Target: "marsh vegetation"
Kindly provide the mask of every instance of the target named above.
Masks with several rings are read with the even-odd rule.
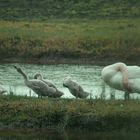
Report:
[[[45,63],[49,62],[56,63],[70,63],[70,60],[78,60],[75,62],[81,61],[89,63],[96,61],[100,61],[104,60],[104,62],[109,61],[123,61],[134,62],[132,61],[138,62],[140,52],[139,48],[140,40],[139,35],[140,37],[140,26],[139,28],[140,20],[138,19],[120,19],[110,20],[106,19],[102,20],[101,19],[97,20],[48,20],[44,22],[38,22],[18,21],[11,22],[13,21],[0,21],[0,56],[1,60],[14,61],[34,62],[39,63]]]
[[[127,131],[138,132],[140,129],[139,118],[140,100],[132,100],[128,101],[118,100],[95,100],[90,99],[86,100],[62,99],[50,99],[45,98],[43,99],[39,99],[34,97],[12,96],[1,96],[0,101],[0,112],[1,116],[0,118],[1,128],[39,128],[46,128],[52,130],[59,131],[63,131],[70,128],[87,130],[98,131],[112,131],[116,130],[119,131],[123,130]]]

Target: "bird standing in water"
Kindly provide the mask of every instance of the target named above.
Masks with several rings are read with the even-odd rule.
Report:
[[[47,80],[44,80],[42,75],[40,74],[35,74],[34,78],[42,81],[50,87],[51,87],[55,89],[56,89],[56,91],[53,95],[54,98],[58,97],[62,97],[60,96],[64,95],[64,93],[57,89],[57,87],[51,82]]]
[[[69,77],[65,79],[63,83],[63,86],[68,88],[72,95],[73,95],[77,98],[85,98],[90,94],[88,92],[84,91],[82,87],[77,83],[74,81]]]
[[[16,72],[18,72],[23,76],[25,85],[34,91],[37,95],[43,97],[41,96],[56,97],[55,95],[56,91],[56,89],[52,87],[50,87],[42,81],[37,79],[29,79],[27,75],[24,73],[22,69],[16,66],[13,67],[18,71]]]
[[[117,63],[104,67],[101,73],[102,77],[102,78],[105,82],[107,84],[111,87],[117,89],[117,90],[121,90],[125,92],[125,98],[128,99],[129,97],[129,93],[140,93],[140,67],[138,66],[128,66],[125,64],[120,62],[118,63]]]

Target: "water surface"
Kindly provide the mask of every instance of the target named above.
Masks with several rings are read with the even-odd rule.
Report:
[[[39,73],[41,73],[44,77],[44,79],[48,79],[54,83],[58,88],[58,89],[62,90],[65,94],[62,98],[75,98],[71,94],[68,89],[63,87],[63,81],[66,77],[70,76],[74,80],[78,82],[84,89],[85,90],[91,93],[93,99],[94,98],[100,98],[101,93],[102,91],[103,83],[101,79],[101,71],[103,67],[99,66],[91,65],[70,65],[66,64],[52,65],[45,65],[27,64],[0,64],[0,84],[4,84],[3,85],[8,91],[12,91],[15,93],[13,94],[22,95],[30,95],[30,92],[32,96],[37,96],[36,94],[27,87],[25,86],[23,78],[14,68],[13,65],[15,65],[21,67],[31,79],[33,78],[34,74]],[[111,90],[107,85],[106,87],[105,96],[106,100],[110,98],[110,92],[112,92],[112,88]],[[116,89],[115,93],[117,99],[123,99],[123,92],[117,91]],[[136,98],[140,97],[137,94],[133,94],[132,96],[131,94],[131,98]]]

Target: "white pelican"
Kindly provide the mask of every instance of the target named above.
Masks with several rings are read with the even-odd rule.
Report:
[[[72,95],[73,95],[77,98],[86,98],[89,94],[89,93],[83,90],[83,88],[74,81],[70,79],[72,78],[69,77],[65,79],[63,83],[63,86],[68,88]]]
[[[105,82],[107,84],[111,87],[119,90],[125,91],[126,94],[133,93],[140,93],[140,67],[136,66],[127,66],[126,64],[119,62],[121,63],[117,63],[104,67],[101,73],[102,78]]]
[[[31,89],[37,94],[39,95],[37,96],[45,96],[52,97],[56,97],[56,93],[55,95],[56,92],[56,89],[52,87],[50,87],[42,81],[37,79],[34,79],[30,80],[26,74],[22,71],[22,69],[15,66],[14,67],[17,71],[18,72],[22,75],[24,79],[25,85]]]
[[[0,85],[0,95],[6,92],[7,92],[5,88]]]
[[[59,90],[58,90],[56,86],[48,80],[44,80],[42,75],[40,74],[35,74],[34,78],[42,81],[50,87],[55,88],[56,90],[55,95],[54,93],[54,97],[60,97],[65,94]]]

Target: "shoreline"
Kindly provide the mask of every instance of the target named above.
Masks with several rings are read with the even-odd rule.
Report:
[[[122,62],[127,64],[128,65],[140,65],[140,62],[138,60],[134,61],[128,61],[122,60],[122,61],[115,59],[117,60],[109,59],[103,60],[101,59],[99,60],[91,58],[79,58],[75,59],[69,58],[57,58],[53,59],[47,58],[43,59],[35,58],[8,58],[6,59],[2,59],[0,60],[0,64],[9,63],[20,63],[31,64],[46,65],[51,65],[64,64],[68,64],[72,65],[70,64],[85,65],[94,65],[103,66],[111,64],[118,62]]]
[[[84,23],[78,20],[76,23],[62,20],[58,21],[47,21],[46,23],[42,22],[30,22],[24,21],[20,22],[4,21],[0,21],[0,29],[1,27],[0,36],[0,61],[4,63],[13,62],[26,63],[49,64],[82,64],[107,65],[111,63],[119,62],[121,61],[128,64],[140,64],[139,60],[140,54],[139,43],[140,45],[139,32],[139,27],[140,19],[133,19],[129,19],[103,20],[88,20]]]
[[[67,130],[61,133],[57,132],[51,132],[47,130],[42,130],[38,129],[34,130],[30,129],[32,130],[25,129],[27,130],[8,130],[0,131],[0,136],[1,138],[22,139],[41,139],[53,139],[51,140],[58,139],[64,140],[73,139],[91,139],[89,140],[98,139],[115,139],[122,138],[122,137],[127,139],[128,138],[134,137],[135,139],[139,139],[140,135],[137,131],[137,133],[133,132],[122,131],[106,132],[95,132],[91,131],[73,130]]]

